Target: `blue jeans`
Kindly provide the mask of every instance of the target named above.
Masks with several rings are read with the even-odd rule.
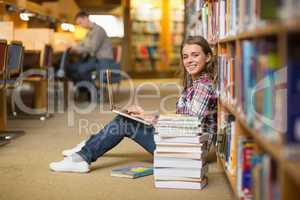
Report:
[[[150,126],[144,124],[128,118],[119,115],[116,117],[101,130],[96,134],[91,136],[87,141],[84,147],[78,153],[86,162],[90,163],[95,161],[101,156],[121,142],[124,137],[127,137],[132,139],[140,145],[147,151],[153,154],[156,147],[154,140],[154,127]]]
[[[84,81],[92,81],[91,77],[91,73],[94,71],[102,71],[106,69],[109,69],[120,70],[120,66],[112,59],[101,59],[99,60],[95,58],[89,58],[89,59],[82,61],[77,62],[72,64],[68,64],[66,68],[67,75],[71,80],[75,82]]]

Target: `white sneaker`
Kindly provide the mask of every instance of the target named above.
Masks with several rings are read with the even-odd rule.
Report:
[[[54,162],[50,163],[49,168],[54,171],[59,172],[74,172],[85,173],[90,171],[89,164],[85,161],[78,162],[74,162],[72,159],[72,157],[67,157],[63,160],[58,162]]]
[[[75,153],[79,152],[86,143],[86,140],[83,141],[75,146],[74,148],[70,149],[69,149],[62,151],[63,156],[68,156],[66,157],[70,156]]]

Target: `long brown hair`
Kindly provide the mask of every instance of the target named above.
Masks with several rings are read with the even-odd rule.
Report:
[[[217,79],[217,75],[216,70],[215,60],[212,49],[211,48],[209,44],[205,38],[201,36],[188,36],[183,42],[181,46],[180,52],[181,54],[181,60],[182,70],[181,75],[183,82],[183,87],[186,88],[190,86],[192,84],[191,77],[188,73],[183,65],[182,61],[183,59],[182,51],[184,46],[188,44],[190,45],[193,44],[199,45],[202,49],[206,56],[211,55],[211,57],[210,61],[205,64],[203,71],[202,69],[201,75],[206,74],[211,81],[215,84]]]

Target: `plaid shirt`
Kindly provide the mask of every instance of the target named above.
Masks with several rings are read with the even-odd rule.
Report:
[[[192,85],[184,90],[183,91],[176,105],[176,113],[181,114],[192,116],[198,116],[202,123],[202,128],[208,132],[215,134],[217,126],[217,100],[213,84],[209,79],[207,75],[202,75],[198,80],[193,81]]]

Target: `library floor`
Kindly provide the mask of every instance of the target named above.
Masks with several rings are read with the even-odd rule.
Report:
[[[67,124],[71,117],[71,113],[66,113],[56,114],[51,118],[45,121],[31,120],[17,120],[9,121],[10,128],[20,128],[25,129],[26,135],[18,138],[7,145],[0,147],[0,199],[8,200],[23,199],[28,199],[32,200],[39,199],[109,199],[174,199],[172,200],[180,199],[233,200],[233,195],[225,176],[215,161],[209,165],[209,183],[207,187],[201,191],[191,190],[158,189],[154,188],[153,176],[149,176],[133,180],[111,177],[110,174],[112,168],[135,163],[140,163],[151,166],[152,156],[146,152],[138,145],[128,139],[121,142],[117,147],[110,151],[92,165],[92,171],[86,174],[64,173],[54,173],[48,169],[49,162],[62,160],[61,150],[72,147],[85,138],[99,127],[111,120],[114,115],[108,112],[105,114],[99,111],[100,105],[97,109],[87,114],[75,114],[74,126],[68,128]],[[165,80],[148,80],[160,88],[160,97],[152,98],[139,97],[139,103],[147,109],[156,108],[164,97],[166,108],[170,111],[174,110],[175,106],[176,98],[172,97],[166,99],[167,95],[178,94],[178,90],[173,83],[178,80],[163,79]],[[122,83],[120,94],[116,100],[117,104],[125,104],[129,94],[128,87],[130,84]],[[158,93],[153,92],[153,85],[144,85],[139,95],[154,95]],[[144,81],[134,81],[135,86],[146,82]],[[108,110],[108,104],[104,103],[104,109]],[[85,104],[80,104],[80,108],[86,106]]]

